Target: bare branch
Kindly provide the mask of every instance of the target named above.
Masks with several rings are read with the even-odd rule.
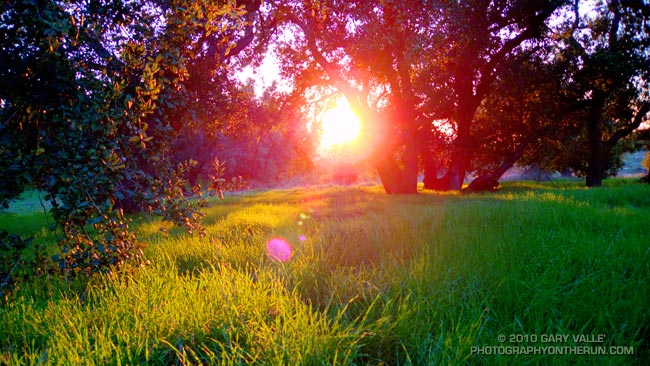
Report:
[[[637,112],[634,117],[632,121],[625,127],[617,131],[607,140],[606,144],[611,147],[613,147],[619,141],[623,138],[631,134],[635,130],[639,127],[646,117],[650,112],[650,102],[645,102]]]

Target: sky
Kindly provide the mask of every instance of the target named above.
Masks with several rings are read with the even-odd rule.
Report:
[[[247,66],[236,75],[238,79],[245,83],[249,79],[254,79],[255,93],[260,96],[263,92],[264,88],[269,86],[276,80],[279,84],[280,89],[284,89],[280,77],[280,67],[276,59],[272,54],[268,53],[264,58],[259,68],[255,68],[251,66]]]

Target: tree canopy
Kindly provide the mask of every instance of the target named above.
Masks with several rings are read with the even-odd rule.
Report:
[[[614,146],[647,119],[647,79],[648,5],[639,1],[613,1],[590,4],[577,1],[443,1],[354,1],[350,2],[320,1],[269,2],[268,10],[277,29],[274,44],[286,77],[292,78],[299,93],[309,86],[333,89],[344,95],[366,121],[367,143],[376,146],[371,156],[388,193],[412,193],[416,191],[418,173],[424,172],[425,189],[459,189],[469,173],[481,173],[494,164],[501,168],[492,172],[494,177],[521,157],[540,157],[537,163],[559,169],[560,158],[552,164],[535,151],[549,151],[549,145],[556,145],[553,156],[558,156],[566,146],[585,146],[578,155],[583,157],[585,164],[567,164],[578,174],[587,174],[587,185],[597,184],[586,172],[602,176],[607,170],[605,161],[615,159]],[[610,85],[606,104],[626,116],[600,114],[598,123],[579,122],[587,113],[587,99],[593,99],[594,91],[580,80],[583,76],[593,85]],[[513,99],[505,105],[507,93]]]

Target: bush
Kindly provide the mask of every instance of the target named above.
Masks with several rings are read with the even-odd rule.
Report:
[[[26,249],[30,246],[34,246],[32,237],[24,238],[18,235],[10,234],[5,230],[0,230],[0,299],[6,301],[10,295],[20,282],[31,277],[45,273],[48,269],[48,264],[49,260],[45,254],[43,246],[37,244],[33,251],[34,255],[26,256]]]

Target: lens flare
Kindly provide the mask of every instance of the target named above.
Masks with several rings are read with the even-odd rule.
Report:
[[[281,238],[271,238],[267,243],[266,249],[269,256],[274,260],[281,262],[286,262],[291,258],[292,254],[292,250],[291,246],[285,239]]]

